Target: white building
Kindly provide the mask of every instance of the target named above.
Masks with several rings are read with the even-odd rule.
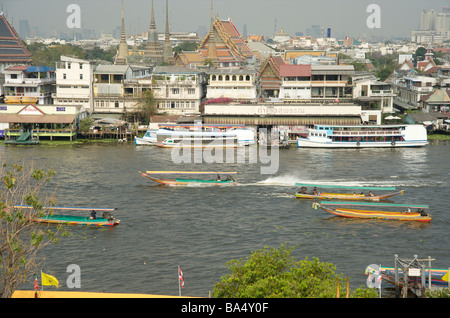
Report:
[[[207,88],[207,92],[206,99],[214,99],[224,97],[233,99],[234,101],[247,102],[255,102],[260,98],[261,90],[261,85],[258,73],[258,71],[251,69],[217,69],[217,70],[208,70],[209,78],[209,82]]]
[[[154,69],[150,84],[157,107],[160,112],[165,112],[171,114],[190,114],[199,113],[201,102],[205,95],[206,76],[204,72],[198,71],[193,69],[177,66],[159,66]]]
[[[56,63],[56,93],[53,94],[55,104],[63,105],[81,105],[92,114],[93,108],[93,71],[95,66],[95,62],[69,57],[65,56],[61,56],[61,61]]]

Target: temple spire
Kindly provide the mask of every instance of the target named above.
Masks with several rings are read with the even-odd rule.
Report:
[[[123,0],[122,1],[122,22],[121,39],[119,44],[118,51],[115,64],[127,64],[128,60],[129,51],[128,50],[128,46],[126,40],[125,32],[124,13],[124,9]]]
[[[152,0],[151,17],[150,29],[149,31],[145,55],[150,61],[151,63],[156,64],[160,64],[163,60],[163,58],[162,49],[158,39],[158,35],[154,16],[154,9],[153,0]]]
[[[163,60],[169,64],[173,64],[174,61],[173,57],[172,46],[170,41],[169,24],[168,5],[168,0],[166,0],[166,24],[165,37],[165,41],[163,47]]]

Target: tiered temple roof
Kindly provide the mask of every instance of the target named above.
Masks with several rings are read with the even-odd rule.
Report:
[[[4,13],[0,13],[0,63],[5,65],[16,64],[26,64],[30,63],[32,59],[31,54],[27,49],[19,37],[19,36],[13,27],[9,23],[3,14]]]
[[[213,22],[214,38],[216,47],[217,57],[220,63],[225,62],[242,62],[253,57],[254,55],[252,51],[248,47],[237,30],[231,19],[225,20],[221,20],[218,18]],[[209,32],[198,48],[199,53],[201,53],[204,58],[208,58],[208,46],[210,43],[210,34]]]

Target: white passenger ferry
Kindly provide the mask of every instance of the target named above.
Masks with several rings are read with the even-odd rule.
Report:
[[[231,125],[201,124],[197,125],[183,124],[160,124],[157,131],[149,129],[143,137],[135,137],[135,141],[136,145],[155,145],[162,142],[168,138],[223,138],[228,137],[232,138],[236,137],[239,144],[246,145],[255,144],[255,134],[253,130],[243,125]]]
[[[325,125],[315,125],[313,129],[309,129],[307,137],[301,137],[297,138],[297,146],[300,148],[356,148],[379,147],[416,147],[428,144],[427,137],[427,133],[425,127],[421,125],[371,125],[349,126]]]

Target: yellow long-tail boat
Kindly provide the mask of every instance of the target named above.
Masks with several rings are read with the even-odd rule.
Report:
[[[361,202],[329,201],[323,201],[319,203],[313,203],[313,208],[320,208],[332,214],[343,217],[352,218],[375,219],[390,220],[413,221],[430,222],[432,218],[430,214],[426,211],[430,207],[427,205],[397,204],[383,203]],[[385,210],[385,208],[393,208],[393,211]],[[364,208],[356,208],[353,206],[360,206]]]

